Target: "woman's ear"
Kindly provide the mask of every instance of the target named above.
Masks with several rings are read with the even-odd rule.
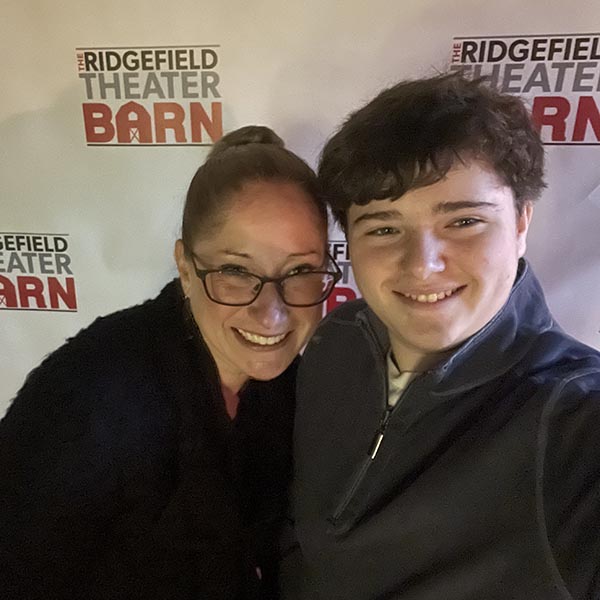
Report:
[[[192,268],[190,262],[187,258],[182,240],[178,239],[175,244],[174,252],[174,256],[179,274],[181,285],[185,296],[189,297],[191,290],[192,274],[191,270]]]

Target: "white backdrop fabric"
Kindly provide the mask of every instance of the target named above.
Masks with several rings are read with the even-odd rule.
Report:
[[[542,282],[555,317],[569,333],[600,349],[600,110],[600,47],[594,44],[600,30],[600,4],[595,0],[483,3],[470,0],[373,0],[369,2],[302,0],[209,1],[87,1],[3,0],[0,7],[1,94],[0,99],[0,416],[29,372],[50,352],[97,317],[153,296],[175,273],[172,254],[187,184],[208,150],[212,135],[256,122],[272,126],[290,147],[314,165],[323,143],[345,116],[379,91],[401,79],[430,75],[462,62],[488,73],[495,65],[510,70],[511,89],[539,105],[548,157],[548,188],[535,209],[527,254]],[[356,290],[349,271],[332,303],[343,300]],[[331,237],[343,262],[343,235],[334,229]],[[120,126],[114,115],[128,102],[135,103],[123,110]],[[493,54],[478,54],[484,40]]]

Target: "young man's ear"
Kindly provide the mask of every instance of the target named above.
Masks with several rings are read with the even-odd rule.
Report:
[[[518,254],[519,258],[525,254],[526,248],[526,243],[527,235],[533,212],[533,203],[530,201],[526,201],[523,206],[521,212],[517,217],[517,232]]]
[[[183,243],[181,239],[177,239],[174,249],[174,256],[179,274],[181,285],[185,296],[189,297],[191,290],[191,283],[194,275],[192,272],[192,266],[186,256]]]

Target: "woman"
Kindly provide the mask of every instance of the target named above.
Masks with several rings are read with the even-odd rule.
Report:
[[[221,139],[191,182],[183,215],[182,236],[174,250],[180,278],[166,286],[156,299],[98,320],[46,359],[27,379],[0,426],[0,597],[13,600],[222,599],[263,598],[276,596],[276,538],[289,474],[295,358],[320,318],[321,305],[340,275],[326,254],[327,219],[313,172],[301,159],[284,149],[281,140],[266,127],[246,127]]]

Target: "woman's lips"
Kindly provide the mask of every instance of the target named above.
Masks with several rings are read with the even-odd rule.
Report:
[[[275,335],[267,336],[251,332],[238,328],[233,329],[246,341],[254,345],[264,347],[271,347],[280,344],[289,334],[289,332]]]

